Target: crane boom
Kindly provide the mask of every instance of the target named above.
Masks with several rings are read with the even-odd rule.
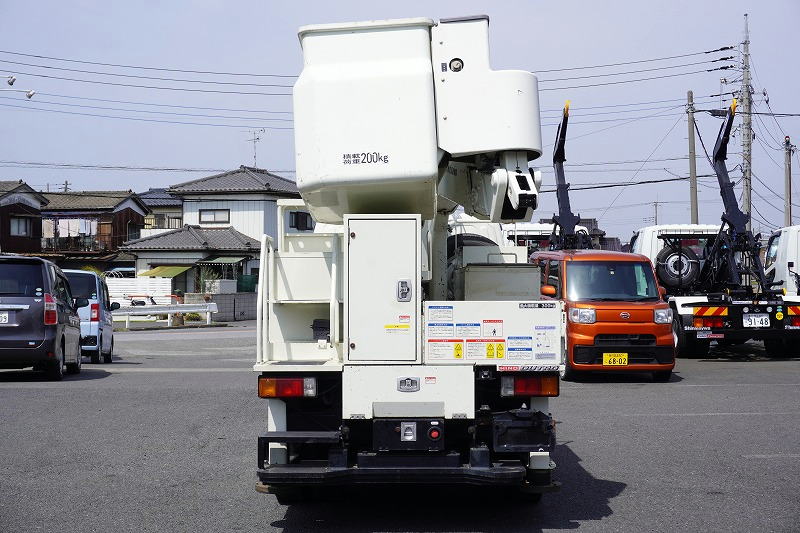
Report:
[[[564,172],[565,152],[565,145],[569,116],[569,101],[567,101],[563,110],[562,119],[557,131],[553,155],[553,165],[555,173],[557,187],[556,191],[559,213],[553,216],[554,229],[550,237],[551,249],[592,249],[591,241],[588,235],[582,232],[576,232],[576,227],[580,220],[580,216],[573,213],[571,208],[569,196],[569,185],[566,181]]]

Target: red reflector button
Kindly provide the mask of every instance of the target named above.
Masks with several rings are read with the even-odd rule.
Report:
[[[437,428],[432,428],[428,431],[428,435],[431,440],[437,440],[440,438],[441,434],[440,430]]]

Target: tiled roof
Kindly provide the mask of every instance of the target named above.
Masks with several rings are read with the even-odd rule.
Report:
[[[138,195],[129,191],[72,191],[68,192],[48,192],[43,194],[50,202],[47,207],[46,211],[75,210],[111,210],[124,201],[129,198],[136,202],[147,211],[147,206],[139,199]]]
[[[178,207],[182,206],[182,200],[179,198],[169,193],[166,188],[151,188],[147,191],[142,193],[138,193],[139,198],[149,207],[165,207],[174,206]]]
[[[160,233],[139,239],[126,242],[120,249],[131,252],[143,250],[206,250],[210,249],[232,251],[258,251],[260,244],[257,240],[249,237],[231,227],[215,228],[205,228],[194,225],[186,225],[181,228]]]
[[[299,197],[299,192],[294,181],[275,175],[264,169],[244,166],[240,166],[238,169],[215,175],[171,186],[168,191],[177,194],[235,192],[271,193],[283,196]]]
[[[42,204],[44,205],[48,204],[48,199],[43,194],[36,191],[28,185],[22,180],[9,180],[7,181],[0,181],[0,196],[3,196],[8,193],[15,191],[23,193],[29,193],[35,195]]]

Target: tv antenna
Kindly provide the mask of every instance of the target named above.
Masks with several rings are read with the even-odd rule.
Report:
[[[252,138],[249,138],[248,141],[253,143],[253,157],[254,165],[253,163],[254,168],[257,168],[257,143],[261,141],[261,137],[260,134],[263,134],[267,131],[263,128],[260,129],[250,130],[251,135],[252,133]]]

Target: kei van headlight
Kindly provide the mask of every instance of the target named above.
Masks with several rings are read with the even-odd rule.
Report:
[[[589,308],[571,308],[569,314],[569,318],[571,322],[576,323],[590,324],[596,322],[596,314],[595,309]]]
[[[672,309],[669,308],[665,309],[658,309],[654,310],[654,323],[665,324],[673,322],[673,313]]]

